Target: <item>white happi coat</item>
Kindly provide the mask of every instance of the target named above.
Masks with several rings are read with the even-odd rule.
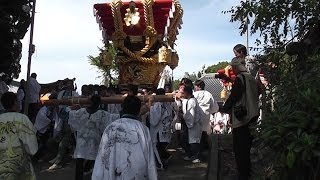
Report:
[[[202,132],[202,115],[203,113],[196,99],[197,98],[192,98],[188,99],[183,99],[182,102],[183,119],[184,119],[188,128],[189,143],[200,143],[201,136]]]
[[[19,88],[16,95],[17,95],[18,108],[19,112],[22,110],[23,104],[21,104],[25,102],[23,101],[25,97],[25,93],[23,89],[21,88]]]
[[[99,110],[91,115],[87,112],[86,108],[82,108],[78,110],[74,110],[69,112],[69,119],[68,123],[69,123],[71,128],[76,131],[76,147],[74,153],[74,158],[81,158],[89,160],[95,160],[100,142],[102,134],[107,125],[108,125],[114,120],[119,118],[119,114],[111,114],[103,110]]]
[[[40,97],[40,93],[41,87],[37,80],[34,78],[30,77],[29,82],[29,103],[37,103],[41,100],[39,99]]]
[[[107,112],[114,114],[120,114],[121,108],[121,104],[108,104],[107,107]]]
[[[34,155],[38,149],[38,145],[36,135],[36,131],[31,122],[27,116],[23,114],[15,112],[8,112],[0,115],[0,180],[14,179],[35,180],[36,178],[29,155]]]
[[[173,117],[172,113],[173,111],[173,107],[172,103],[166,103],[156,102],[150,109],[150,131],[152,142],[158,142],[157,135],[158,133],[159,135],[159,142],[166,142],[170,143],[171,139],[171,125]]]
[[[219,107],[217,103],[209,92],[205,90],[200,90],[193,93],[195,98],[197,99],[198,103],[202,110],[204,114],[204,116],[202,120],[202,131],[206,131],[209,135],[211,133],[210,120],[210,114],[217,112],[219,109]]]
[[[157,180],[157,175],[152,144],[150,134],[148,128],[139,121],[131,118],[121,118],[111,123],[104,131],[95,163],[92,175],[92,180]]]
[[[38,112],[36,118],[34,126],[39,133],[44,134],[49,126],[52,120],[48,117],[49,113],[48,115],[48,108],[45,106],[43,106]]]

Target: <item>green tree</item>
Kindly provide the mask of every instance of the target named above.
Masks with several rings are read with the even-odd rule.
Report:
[[[223,12],[226,13],[232,13],[230,22],[240,22],[240,34],[242,35],[249,29],[251,34],[258,33],[263,39],[264,46],[276,48],[282,47],[293,40],[300,40],[310,33],[318,33],[316,26],[319,26],[320,2],[317,0],[307,0],[303,1],[297,0],[276,0],[272,1],[254,0],[247,0],[245,1],[241,1],[239,6],[233,6],[231,10]],[[261,46],[261,41],[257,38],[256,44]]]
[[[109,44],[101,48],[99,48],[100,52],[98,56],[94,56],[90,55],[88,57],[90,65],[91,65],[97,68],[99,73],[102,74],[97,78],[101,78],[103,79],[102,83],[106,85],[117,84],[118,81],[119,71],[118,67],[115,62],[116,50],[112,44]],[[112,57],[112,61],[110,66],[106,66],[103,62],[104,60],[103,61],[104,55],[109,51]]]
[[[173,90],[177,90],[179,87],[179,86],[181,79],[177,79],[173,81]]]
[[[216,72],[220,69],[223,69],[229,65],[230,64],[226,61],[222,61],[217,64],[212,65],[206,68],[205,71],[207,73],[218,73]]]
[[[27,31],[31,21],[31,14],[30,10],[32,6],[32,0],[2,0],[0,3],[0,32],[1,36],[0,41],[0,74],[3,75],[3,74],[7,75],[8,79],[18,78],[19,74],[21,71],[20,59],[21,59],[22,46],[21,39],[23,39]]]
[[[231,22],[236,22],[240,23],[240,33],[244,35],[249,25],[250,34],[259,33],[263,39],[262,43],[258,38],[256,44],[263,47],[263,54],[257,57],[261,67],[270,83],[269,87],[271,92],[267,99],[269,109],[266,113],[265,117],[255,129],[260,129],[256,134],[260,147],[270,147],[273,156],[268,156],[272,165],[269,169],[271,173],[271,179],[320,179],[320,113],[319,109],[320,99],[320,83],[318,79],[320,76],[320,55],[319,51],[320,43],[320,22],[319,18],[320,10],[320,1],[316,0],[283,0],[265,1],[251,0],[249,1],[241,1],[240,5],[234,6],[231,10],[226,12],[231,13]],[[267,157],[262,155],[263,158]]]
[[[185,73],[184,77],[189,79],[193,82],[197,80],[198,80],[198,75],[194,72],[190,74],[191,73],[186,72]]]

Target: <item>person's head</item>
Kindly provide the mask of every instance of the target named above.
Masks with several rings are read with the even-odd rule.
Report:
[[[245,46],[241,44],[237,44],[233,49],[233,51],[236,57],[238,57],[243,58],[247,56],[247,50],[246,46]]]
[[[108,92],[107,91],[107,87],[103,85],[100,85],[99,88],[99,95],[102,96],[109,96]]]
[[[21,79],[20,83],[20,87],[23,88],[25,87],[26,81],[23,79]]]
[[[196,80],[198,81],[195,81],[194,85],[194,89],[195,91],[204,90],[205,89],[205,85],[204,81],[200,80]]]
[[[49,100],[57,99],[58,95],[58,94],[59,93],[55,92],[51,94],[50,94],[48,98],[49,98]],[[51,106],[47,106],[49,110],[53,111],[54,110],[58,110],[59,106],[58,105],[55,105]]]
[[[35,73],[33,73],[29,76],[35,79],[37,78],[37,74]]]
[[[192,87],[188,86],[185,86],[183,90],[182,97],[186,99],[188,99],[193,96],[193,91]]]
[[[89,90],[90,92],[88,85],[82,85],[81,90],[81,95],[86,96],[90,95],[89,94]]]
[[[236,75],[242,72],[247,72],[247,68],[245,66],[245,60],[242,58],[234,57],[236,58],[233,58],[230,64],[232,67],[232,71],[233,69],[234,74],[236,74]]]
[[[96,84],[94,85],[93,86],[93,94],[99,94],[100,86]]]
[[[53,92],[53,93],[49,95],[49,100],[56,99],[57,99],[58,95],[58,93],[57,92]]]
[[[10,111],[18,111],[17,102],[17,98],[15,93],[11,92],[7,92],[3,94],[2,94],[1,98],[1,102],[5,110]]]
[[[94,94],[94,85],[93,84],[89,84],[88,87],[88,94],[89,96]]]
[[[189,86],[193,88],[193,84],[191,80],[187,78],[182,78],[180,82],[180,84],[184,84],[185,86]]]
[[[155,95],[165,95],[165,90],[162,88],[158,88],[160,89],[157,89],[155,93],[157,94]]]
[[[141,100],[137,97],[133,95],[128,95],[124,100],[122,104],[122,108],[123,114],[127,114],[135,116],[138,116],[140,112],[141,104]]]
[[[109,86],[107,89],[107,94],[110,96],[114,96],[116,94],[116,90],[115,87]]]
[[[64,87],[65,85],[64,89],[66,90],[73,91],[74,89],[74,81],[70,80],[66,80],[65,84]]]
[[[91,104],[92,105],[90,105],[92,109],[98,109],[101,103],[101,97],[98,95],[94,95],[92,96],[91,96],[90,100]]]
[[[165,92],[167,93],[171,93],[172,91],[171,87],[169,86],[165,86]]]
[[[138,93],[138,86],[133,84],[128,84],[128,89],[127,87],[128,91],[128,95],[137,95]]]

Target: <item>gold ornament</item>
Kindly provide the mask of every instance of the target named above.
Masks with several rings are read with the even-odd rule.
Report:
[[[227,94],[228,94],[226,89],[223,89],[221,92],[221,99],[225,99],[224,100],[227,98]]]
[[[159,57],[158,62],[160,63],[169,64],[171,62],[172,50],[167,48],[164,46],[162,46],[159,50]]]

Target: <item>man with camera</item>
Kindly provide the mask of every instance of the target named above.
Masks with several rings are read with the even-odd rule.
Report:
[[[258,87],[257,83],[255,79],[247,70],[245,66],[245,62],[244,58],[234,57],[231,62],[232,69],[236,77],[234,82],[232,86],[231,93],[229,97],[222,108],[222,112],[231,114],[232,125],[233,131],[233,147],[235,155],[236,162],[238,170],[238,174],[239,180],[248,180],[250,176],[251,167],[250,158],[250,151],[252,144],[253,137],[252,136],[249,128],[250,124],[258,119],[259,115],[259,109],[258,105],[259,97]]]

